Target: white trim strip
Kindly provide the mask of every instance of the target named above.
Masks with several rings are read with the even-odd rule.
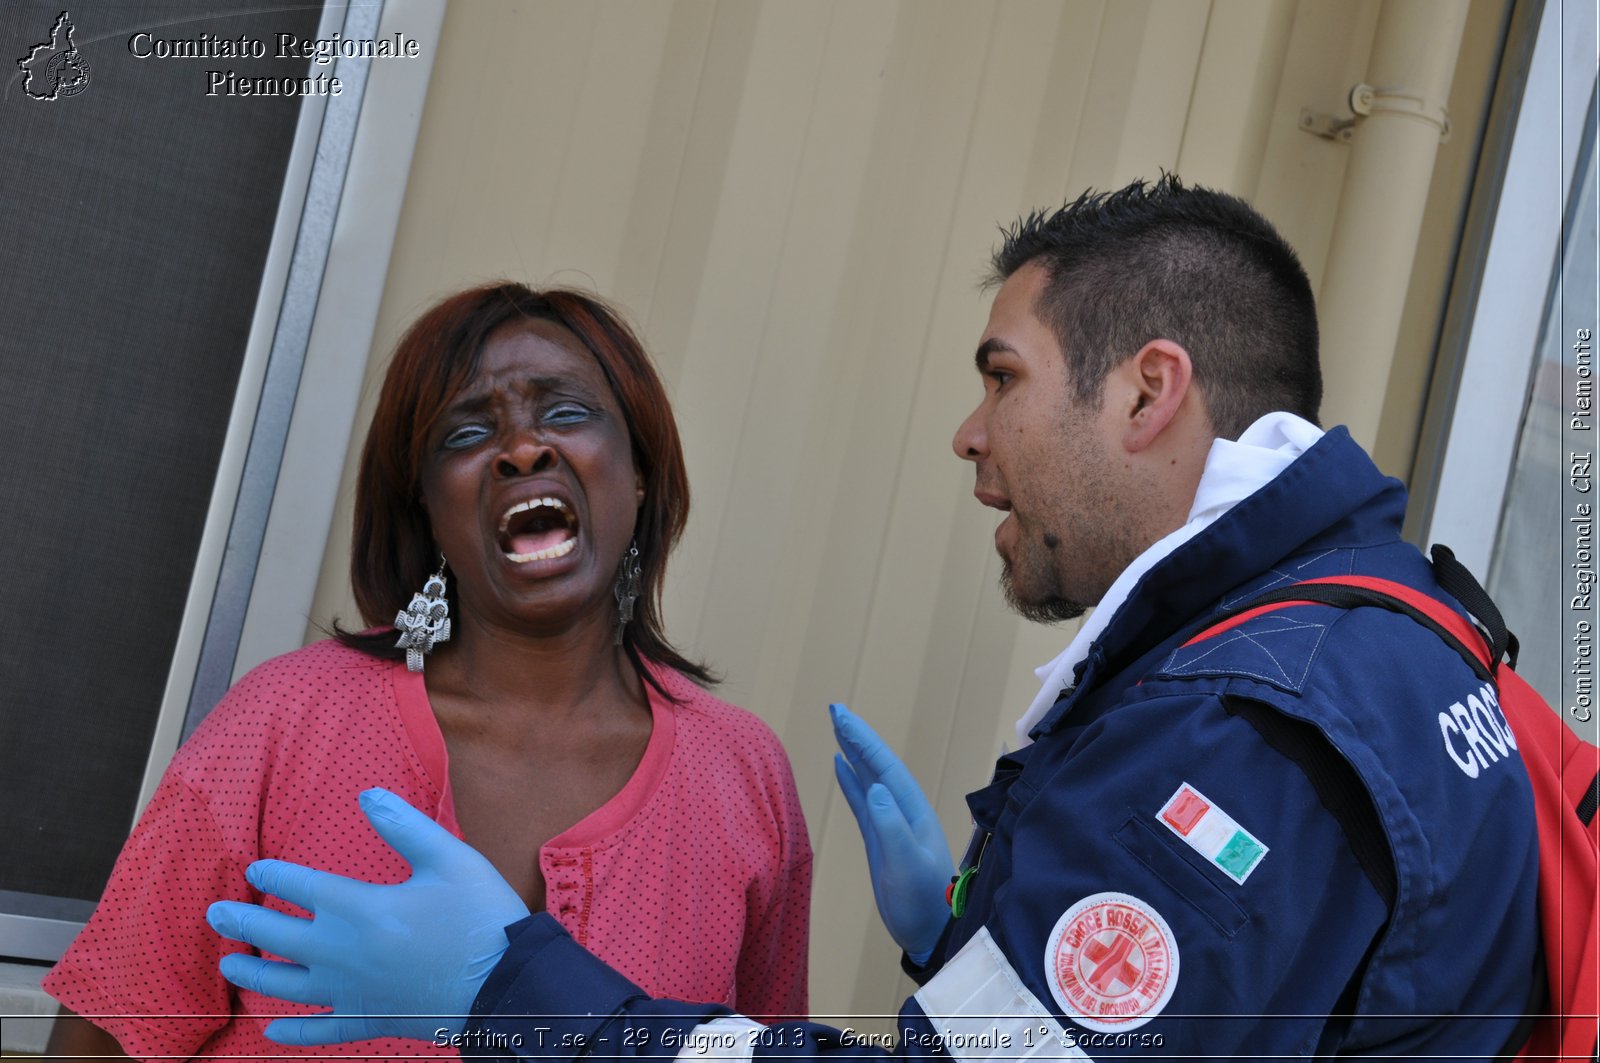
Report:
[[[687,1033],[675,1058],[686,1061],[721,1059],[751,1061],[758,1038],[756,1032],[766,1029],[763,1025],[743,1016],[722,1017],[696,1027]]]
[[[965,1063],[993,1058],[1014,1059],[1090,1059],[1038,998],[1026,987],[986,928],[982,929],[914,996],[950,1056]]]

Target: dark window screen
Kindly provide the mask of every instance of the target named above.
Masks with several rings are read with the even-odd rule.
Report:
[[[29,98],[16,62],[52,35],[63,1],[4,0],[0,10],[0,415],[0,736],[0,891],[96,900],[130,825],[169,669],[242,361],[300,107],[299,98],[206,96],[207,69],[232,69],[242,76],[306,77],[309,61],[272,58],[277,33],[316,38],[320,3],[106,2],[72,4],[73,41],[88,75],[79,92],[49,100]],[[166,38],[253,38],[267,43],[266,59],[135,58],[128,39],[143,29]]]

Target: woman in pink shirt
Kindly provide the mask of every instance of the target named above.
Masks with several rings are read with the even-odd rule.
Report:
[[[685,526],[689,494],[680,443],[664,389],[641,345],[617,315],[591,295],[500,283],[452,295],[416,321],[396,349],[361,458],[350,568],[356,599],[370,630],[347,633],[265,663],[240,680],[178,753],[125,848],[94,916],[44,984],[63,1006],[50,1054],[262,1057],[292,1052],[260,1035],[283,1004],[228,986],[216,972],[220,955],[243,947],[217,938],[204,923],[205,906],[221,896],[262,903],[242,874],[250,861],[271,856],[373,881],[402,882],[410,872],[360,817],[356,795],[374,785],[396,792],[484,852],[534,911],[549,910],[584,945],[654,995],[724,1003],[750,1015],[804,1016],[811,854],[788,762],[774,734],[753,716],[705,693],[710,674],[670,646],[660,627],[660,592],[668,553]],[[372,1041],[313,1052],[410,1057],[428,1050],[414,1041]]]

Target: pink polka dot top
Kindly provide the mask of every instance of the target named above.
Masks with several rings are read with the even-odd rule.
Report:
[[[178,752],[125,846],[92,919],[43,984],[59,1002],[111,1033],[132,1057],[346,1055],[387,1059],[458,1053],[420,1041],[380,1040],[296,1050],[267,1041],[261,1032],[273,1016],[315,1011],[230,987],[216,971],[220,956],[245,946],[221,940],[205,923],[204,912],[214,899],[240,899],[303,915],[299,909],[251,889],[242,873],[250,861],[271,856],[374,882],[401,882],[410,868],[379,839],[358,809],[357,794],[375,785],[397,793],[459,836],[450,795],[448,757],[421,676],[326,640],[265,663],[242,678]],[[788,760],[774,733],[755,716],[706,693],[674,670],[651,667],[672,700],[646,685],[652,716],[652,734],[634,775],[610,801],[546,844],[540,854],[549,910],[579,942],[655,996],[722,1003],[759,1018],[805,1016],[811,852]]]

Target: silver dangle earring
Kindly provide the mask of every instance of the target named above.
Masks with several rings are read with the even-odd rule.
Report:
[[[415,594],[406,608],[397,614],[394,626],[401,633],[395,647],[406,649],[406,663],[409,671],[419,673],[424,671],[424,655],[430,653],[435,645],[449,640],[451,630],[444,572],[447,561],[441,553],[439,570],[428,578],[421,592]]]
[[[622,645],[626,625],[633,620],[634,606],[640,591],[641,568],[638,560],[639,552],[635,540],[623,558],[615,581],[614,590],[618,611],[618,622],[614,638],[614,645]]]

